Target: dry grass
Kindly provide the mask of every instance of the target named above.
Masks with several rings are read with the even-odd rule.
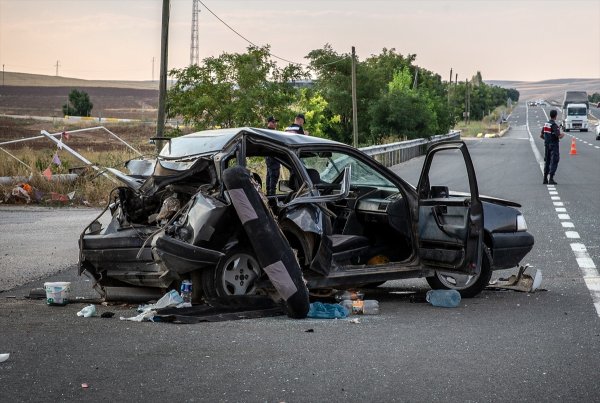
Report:
[[[482,120],[478,121],[470,121],[466,123],[463,121],[459,121],[454,128],[456,130],[461,130],[461,137],[475,137],[480,133],[484,134],[489,133],[498,133],[508,127],[508,123],[497,123],[501,116],[507,116],[512,112],[505,106],[499,106]]]

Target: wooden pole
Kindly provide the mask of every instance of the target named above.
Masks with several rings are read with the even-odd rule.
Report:
[[[351,71],[352,79],[352,99],[353,121],[353,143],[354,147],[358,147],[358,134],[357,111],[356,78],[356,61],[355,48],[356,47],[352,46],[352,67]]]
[[[163,137],[165,123],[167,78],[168,60],[168,32],[169,24],[170,0],[163,0],[162,19],[161,48],[160,76],[159,91],[159,99],[156,134],[156,137]],[[158,147],[162,146],[160,141]]]

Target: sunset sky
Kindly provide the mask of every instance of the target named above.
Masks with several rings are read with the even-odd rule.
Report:
[[[322,48],[327,42],[339,53],[349,52],[355,45],[359,59],[363,60],[373,54],[379,54],[383,48],[394,48],[401,54],[417,54],[416,64],[448,78],[451,67],[461,81],[480,70],[485,80],[516,80],[533,81],[564,78],[600,78],[600,0],[574,1],[448,1],[290,0],[255,1],[251,0],[201,0],[208,8],[247,39],[258,45],[270,44],[273,55],[299,63],[306,63],[305,56],[312,50]],[[0,0],[0,62],[6,71],[55,75],[57,59],[59,76],[89,79],[124,80],[158,80],[162,0]],[[227,52],[244,52],[248,43],[229,29],[200,4],[199,25],[199,59]],[[171,0],[169,68],[180,68],[189,65],[192,10],[192,0]]]

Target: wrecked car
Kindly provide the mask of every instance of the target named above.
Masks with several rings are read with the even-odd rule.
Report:
[[[515,202],[479,195],[475,171],[466,145],[459,141],[438,143],[428,150],[417,187],[413,186],[371,157],[348,145],[316,137],[255,128],[233,128],[203,131],[167,140],[156,159],[130,160],[126,165],[129,174],[107,167],[124,185],[114,189],[105,212],[85,228],[80,239],[80,272],[92,277],[98,292],[105,297],[134,292],[157,296],[186,279],[194,281],[194,298],[271,293],[274,286],[259,263],[254,245],[261,244],[271,254],[281,253],[274,246],[246,232],[223,178],[227,168],[241,167],[248,171],[263,201],[295,256],[308,289],[316,293],[336,289],[378,285],[389,280],[425,277],[432,288],[456,289],[465,297],[474,297],[487,286],[493,270],[515,268],[532,248],[534,241]],[[281,175],[276,194],[267,197],[262,191],[260,170],[266,156],[281,162]],[[448,172],[444,164],[447,158],[459,158],[464,172]],[[457,189],[450,183],[459,178]]]

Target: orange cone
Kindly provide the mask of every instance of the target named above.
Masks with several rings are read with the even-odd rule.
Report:
[[[575,138],[572,138],[570,153],[568,154],[573,155],[577,155],[576,146],[576,142]]]

